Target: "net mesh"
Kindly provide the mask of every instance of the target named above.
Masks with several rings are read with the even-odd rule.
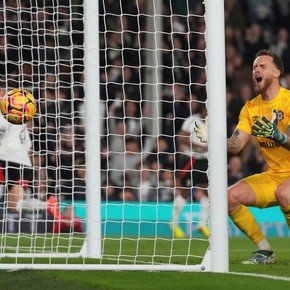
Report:
[[[100,139],[101,145],[100,166],[102,213],[102,258],[95,263],[140,264],[179,264],[188,265],[200,263],[208,244],[207,222],[207,149],[195,139],[192,129],[193,121],[206,119],[205,29],[203,1],[141,1],[104,0],[99,2],[100,110]],[[16,262],[26,254],[31,254],[31,264],[37,263],[40,256],[47,258],[46,263],[54,263],[54,255],[64,258],[63,265],[69,262],[69,252],[79,256],[86,234],[86,195],[85,122],[91,120],[84,110],[84,57],[83,0],[7,1],[0,3],[0,72],[2,93],[12,88],[24,88],[32,92],[37,101],[37,115],[26,126],[29,133],[31,146],[28,153],[33,165],[32,171],[26,163],[18,168],[9,158],[1,162],[2,173],[1,232],[1,259],[4,264],[7,254],[16,253]],[[19,203],[19,193],[10,193],[20,188],[25,199]],[[20,175],[17,179],[11,172],[14,165]],[[16,183],[18,179],[27,180],[28,184]],[[9,134],[7,123],[2,134]],[[87,259],[80,259],[79,263],[85,264]]]

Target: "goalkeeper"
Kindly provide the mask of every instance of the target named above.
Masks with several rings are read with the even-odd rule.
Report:
[[[246,206],[252,206],[260,208],[264,208],[278,205],[284,215],[289,228],[290,228],[290,120],[290,91],[280,86],[280,78],[283,73],[283,63],[277,55],[267,50],[261,50],[257,54],[253,64],[252,77],[256,97],[246,103],[240,113],[239,122],[233,134],[227,141],[228,153],[238,154],[249,140],[251,136],[255,136],[262,154],[269,169],[265,172],[247,177],[239,181],[228,189],[228,196],[229,216],[235,224],[257,247],[257,251],[253,253],[253,256],[241,263],[246,264],[271,264],[275,263],[275,255],[268,241],[264,236],[259,227],[254,217]],[[195,132],[202,142],[207,142],[207,127],[201,123],[196,123]]]

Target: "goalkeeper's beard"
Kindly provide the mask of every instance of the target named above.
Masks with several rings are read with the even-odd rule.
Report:
[[[264,79],[261,83],[260,85],[255,82],[254,83],[254,87],[255,95],[259,95],[265,93],[270,86],[272,82],[272,79],[271,79],[267,78],[269,79]]]

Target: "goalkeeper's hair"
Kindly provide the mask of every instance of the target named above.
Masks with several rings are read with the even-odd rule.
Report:
[[[260,56],[268,55],[268,56],[272,57],[273,61],[273,62],[277,68],[280,72],[280,79],[284,72],[284,65],[280,57],[276,54],[270,50],[265,49],[258,51],[258,53],[256,54],[256,58]]]

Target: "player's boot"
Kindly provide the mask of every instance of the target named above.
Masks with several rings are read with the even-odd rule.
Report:
[[[61,214],[59,206],[55,197],[52,194],[52,197],[51,195],[47,201],[47,210],[48,214],[52,215],[54,218],[55,219],[61,219]]]
[[[196,229],[203,234],[202,235],[206,238],[209,238],[210,234],[210,232],[209,228],[205,225],[201,226]]]
[[[185,237],[185,233],[183,231],[179,226],[175,226],[173,230],[174,234],[174,237],[177,238],[183,238]]]
[[[174,238],[183,238],[185,237],[185,233],[183,231],[179,226],[172,222],[172,223],[169,224],[169,228],[173,231]]]
[[[74,231],[77,232],[83,232],[83,228],[81,220],[79,218],[75,218],[74,221]]]
[[[259,250],[253,253],[254,254],[250,259],[243,261],[242,260],[242,264],[274,264],[276,261],[275,255],[274,255],[273,251],[269,250]]]
[[[47,201],[47,213],[53,216],[53,223],[52,232],[54,233],[58,233],[60,232],[62,219],[61,218],[61,213],[57,200],[54,196],[50,196],[50,197]]]

